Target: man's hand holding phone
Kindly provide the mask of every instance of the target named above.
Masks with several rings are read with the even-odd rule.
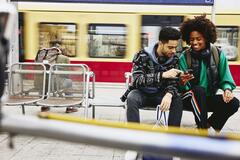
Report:
[[[180,84],[182,85],[186,85],[187,82],[193,79],[194,79],[193,72],[193,70],[191,69],[189,69],[185,71],[181,74],[180,73],[179,79],[180,77]]]
[[[163,72],[162,77],[166,79],[174,79],[178,78],[179,75],[184,73],[180,70],[173,68],[167,71]]]

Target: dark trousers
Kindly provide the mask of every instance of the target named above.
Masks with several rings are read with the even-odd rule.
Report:
[[[150,94],[146,94],[137,89],[135,89],[130,92],[127,97],[127,118],[128,122],[140,122],[139,112],[139,108],[143,108],[147,106],[155,107],[160,104],[164,95],[163,93],[148,95]],[[168,125],[171,126],[180,126],[182,115],[182,101],[180,96],[173,96],[172,98],[172,102],[171,102],[169,115],[168,120]]]
[[[234,97],[229,103],[224,103],[222,95],[206,96],[206,93],[204,88],[200,86],[195,86],[192,90],[192,95],[183,99],[183,109],[186,110],[193,111],[198,128],[208,128],[208,125],[212,126],[214,129],[219,131],[222,129],[229,117],[233,115],[238,110],[239,106],[239,101],[238,99]],[[208,119],[207,113],[209,112],[213,112],[211,116]],[[196,106],[194,106],[192,97],[193,98],[194,98],[196,102]],[[198,108],[200,113],[198,114],[196,107],[197,108]]]

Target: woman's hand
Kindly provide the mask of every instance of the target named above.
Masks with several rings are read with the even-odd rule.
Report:
[[[223,94],[223,99],[225,103],[229,103],[234,97],[233,93],[230,91],[232,90],[226,89]]]
[[[180,81],[180,85],[184,85],[182,86],[186,85],[186,83],[193,79],[194,79],[194,78],[193,74],[187,73],[182,73],[182,75],[181,73],[179,77]]]

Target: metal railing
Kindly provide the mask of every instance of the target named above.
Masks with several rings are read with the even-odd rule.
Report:
[[[12,134],[19,134],[49,138],[50,138],[78,143],[85,143],[100,146],[111,147],[130,150],[135,150],[142,153],[146,153],[151,155],[168,156],[174,156],[186,158],[211,160],[215,159],[222,160],[235,160],[240,159],[240,154],[239,150],[240,146],[240,136],[224,135],[213,136],[207,137],[207,131],[198,131],[202,134],[197,134],[196,130],[185,130],[177,128],[158,128],[152,129],[152,126],[135,124],[115,123],[80,119],[75,117],[53,114],[43,114],[42,117],[54,119],[56,120],[50,120],[40,119],[36,117],[8,115],[2,115],[1,124],[1,131],[8,132]],[[58,121],[60,120],[70,121],[68,122]]]

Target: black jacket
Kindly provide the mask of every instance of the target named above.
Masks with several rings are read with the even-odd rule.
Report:
[[[136,54],[133,61],[133,68],[132,73],[133,77],[132,86],[134,88],[139,89],[145,93],[153,94],[161,92],[165,93],[169,92],[173,95],[178,94],[178,83],[179,85],[178,79],[166,79],[162,78],[162,73],[173,68],[178,68],[178,57],[175,55],[172,57],[168,59],[162,60],[159,64],[159,60],[156,62],[150,54],[144,50],[142,50]]]
[[[172,57],[168,59],[166,58],[162,60],[157,60],[159,59],[155,56],[155,51],[158,45],[154,45],[149,47],[144,50],[142,50],[135,55],[133,61],[133,66],[132,73],[133,79],[131,84],[124,94],[120,97],[120,98],[123,103],[126,99],[131,90],[135,89],[139,89],[145,93],[148,94],[154,94],[163,93],[163,94],[167,93],[167,92],[172,94],[173,95],[179,95],[178,89],[179,82],[178,78],[174,79],[166,79],[162,78],[162,74],[163,72],[171,69],[174,68],[178,69],[178,62],[179,58],[175,55]],[[159,64],[159,61],[163,62]]]

